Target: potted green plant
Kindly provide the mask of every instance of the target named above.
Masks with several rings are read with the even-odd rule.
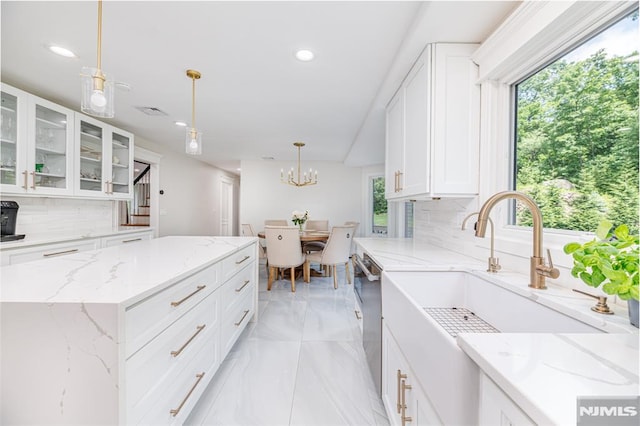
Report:
[[[573,276],[579,278],[588,285],[595,288],[602,286],[602,290],[608,295],[616,295],[623,300],[628,300],[629,314],[631,324],[638,328],[639,272],[639,240],[638,235],[630,235],[628,226],[624,224],[618,226],[611,233],[612,223],[604,219],[599,225],[596,231],[596,238],[583,244],[576,242],[570,242],[564,246],[564,253],[572,255],[574,264],[571,272]]]

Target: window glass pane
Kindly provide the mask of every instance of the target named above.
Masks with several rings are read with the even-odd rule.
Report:
[[[372,233],[377,234],[387,234],[388,215],[387,214],[387,202],[385,198],[385,181],[384,177],[377,177],[372,179],[373,201],[372,222]]]
[[[636,11],[571,52],[516,86],[516,138],[515,187],[533,197],[542,209],[545,228],[585,231],[594,231],[602,218],[607,218],[616,225],[626,222],[636,233],[638,229],[638,150],[638,12]],[[531,216],[528,210],[518,206],[515,210],[514,224],[531,226]]]

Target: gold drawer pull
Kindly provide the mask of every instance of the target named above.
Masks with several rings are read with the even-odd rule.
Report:
[[[397,413],[400,414],[402,409],[401,402],[401,380],[407,378],[407,374],[402,374],[400,369],[398,369],[397,372],[397,405],[396,403],[397,409]]]
[[[69,250],[51,253],[45,253],[44,252],[43,257],[48,257],[57,256],[61,255],[74,253],[80,251],[77,249],[71,249]]]
[[[357,320],[361,320],[363,318],[360,315],[360,311],[356,310],[355,311],[354,310],[355,314]]]
[[[404,426],[408,422],[412,422],[412,417],[408,416],[406,416],[406,411],[407,407],[406,402],[406,398],[405,391],[407,390],[411,390],[413,386],[405,384],[405,380],[402,380],[401,387],[402,385],[402,402],[401,400],[402,407],[402,411],[401,416],[402,426]]]
[[[207,286],[205,285],[198,285],[196,290],[182,299],[176,302],[171,302],[171,306],[173,307],[177,307],[178,306],[197,293],[202,290]]]
[[[196,326],[197,330],[177,351],[171,351],[170,355],[171,354],[174,358],[175,357],[179,356],[181,352],[185,349],[187,345],[189,345],[194,338],[205,328],[206,324],[204,324],[200,326]]]
[[[34,191],[35,190],[37,189],[36,184],[36,172],[32,172],[30,173],[32,176],[32,183],[31,187]]]
[[[237,264],[235,265],[237,265],[242,263],[251,257],[252,256],[245,256],[242,260],[234,262]]]
[[[248,283],[250,283],[250,280],[246,280],[243,285],[239,288],[236,288],[235,290],[236,292],[240,292],[245,288]]]
[[[178,407],[178,408],[170,410],[170,414],[174,417],[176,417],[193,392],[204,376],[205,372],[200,373],[196,375],[197,380],[188,393],[182,401]]]
[[[125,240],[121,242],[124,243],[128,243],[137,241],[141,241],[143,239],[141,238],[134,238],[136,239]]]
[[[22,173],[24,177],[24,185],[22,187],[26,190],[28,190],[28,173],[26,170],[23,172]]]
[[[245,310],[243,315],[239,322],[238,322],[233,325],[238,326],[243,322],[243,321],[250,311],[251,310]]]

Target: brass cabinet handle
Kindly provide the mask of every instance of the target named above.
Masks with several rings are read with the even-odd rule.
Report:
[[[397,372],[397,413],[400,414],[402,409],[401,404],[401,380],[407,378],[407,375],[402,373],[400,369],[398,369]]]
[[[36,180],[36,173],[35,171],[30,173],[32,176],[32,182],[31,189],[35,190],[37,189],[36,186],[35,182]]]
[[[235,291],[236,292],[241,292],[250,282],[250,280],[246,280],[242,286],[240,288],[236,288]]]
[[[355,314],[357,320],[361,320],[363,318],[360,315],[360,311],[356,310],[355,311],[354,310]]]
[[[141,238],[134,238],[136,239],[125,240],[121,242],[124,243],[128,243],[137,241],[141,241],[143,239]]]
[[[399,175],[399,171],[396,171],[394,175],[394,192],[398,192],[399,183],[398,179]]]
[[[199,285],[196,290],[191,293],[182,299],[176,302],[171,302],[171,306],[173,307],[177,307],[178,306],[197,293],[202,290],[207,286],[205,285]]]
[[[411,416],[406,416],[406,411],[407,407],[406,402],[406,396],[405,391],[408,389],[412,389],[412,386],[405,383],[405,380],[402,380],[401,386],[402,388],[402,402],[401,400],[402,407],[402,411],[401,416],[402,426],[405,426],[405,423],[413,421],[412,420]]]
[[[237,264],[235,265],[237,265],[242,263],[251,257],[252,256],[245,256],[242,260],[234,262]]]
[[[171,416],[176,417],[193,392],[204,376],[205,372],[201,372],[203,373],[196,374],[196,376],[197,380],[188,393],[176,409],[171,409],[170,412]]]
[[[197,331],[176,351],[171,351],[170,354],[174,357],[178,357],[181,353],[191,342],[206,326],[206,324],[202,324],[204,325],[198,326],[196,327]]]
[[[79,249],[71,249],[69,250],[51,253],[45,253],[44,252],[43,257],[49,257],[62,255],[67,254],[74,253],[79,251]]]
[[[22,173],[24,177],[24,182],[23,189],[28,190],[28,172],[26,170],[22,172]]]
[[[404,174],[400,171],[398,171],[398,192],[401,192],[403,189],[401,182],[401,176]]]
[[[250,311],[251,310],[245,310],[243,315],[239,322],[233,324],[236,326],[239,326],[243,321]]]

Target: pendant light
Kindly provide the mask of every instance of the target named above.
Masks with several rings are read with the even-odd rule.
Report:
[[[98,25],[97,48],[97,68],[83,67],[81,74],[82,94],[81,111],[87,114],[104,118],[114,118],[114,85],[113,80],[108,80],[101,68],[102,18],[102,0],[98,0]]]
[[[195,126],[195,80],[201,78],[201,73],[198,71],[190,69],[186,71],[186,76],[192,79],[192,115],[191,128],[186,129],[185,149],[187,154],[194,155],[202,155],[202,133],[197,130]]]
[[[317,183],[318,174],[317,169],[315,172],[310,168],[307,175],[306,171],[301,177],[301,169],[300,152],[301,148],[305,146],[305,143],[301,142],[296,142],[292,144],[298,149],[297,176],[297,181],[294,177],[294,168],[292,167],[288,172],[285,179],[284,171],[285,170],[281,169],[281,182],[294,186],[299,187],[318,184]]]

